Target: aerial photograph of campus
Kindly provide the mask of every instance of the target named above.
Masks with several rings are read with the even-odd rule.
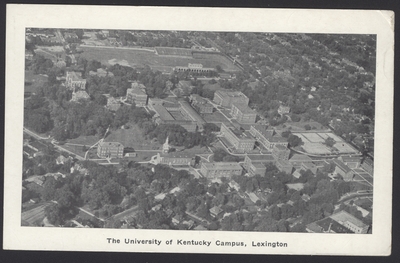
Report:
[[[24,110],[21,225],[35,227],[196,230],[372,234],[375,108],[376,35],[246,32],[171,31],[47,28],[25,28]]]

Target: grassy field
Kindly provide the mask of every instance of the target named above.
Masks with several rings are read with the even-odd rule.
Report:
[[[230,61],[219,55],[215,55],[215,58],[199,59],[185,57],[165,56],[159,56],[152,52],[141,50],[133,50],[112,48],[90,47],[81,47],[84,52],[80,55],[89,60],[97,60],[104,64],[109,64],[111,60],[121,61],[123,60],[127,61],[130,66],[141,66],[148,65],[153,68],[163,71],[171,71],[174,66],[186,66],[190,63],[201,63],[206,68],[214,68],[219,64],[224,71],[236,71],[238,70]]]
[[[25,80],[24,91],[27,92],[37,93],[38,92],[38,88],[42,86],[46,81],[47,83],[47,78],[46,76],[38,75],[33,74],[33,71],[29,70],[26,70],[25,73]]]
[[[90,146],[99,141],[99,138],[95,136],[79,136],[79,137],[74,139],[68,140],[68,143],[74,144],[78,144],[83,145]]]
[[[136,150],[156,150],[160,149],[161,145],[161,144],[148,140],[145,139],[137,125],[128,125],[132,128],[128,129],[119,129],[111,132],[105,139],[106,142],[119,142],[125,146],[123,147],[132,147]]]

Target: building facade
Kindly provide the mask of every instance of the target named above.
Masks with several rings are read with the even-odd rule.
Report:
[[[290,161],[284,160],[277,160],[275,164],[279,171],[284,172],[288,174],[291,174],[293,169],[293,166],[288,162]]]
[[[117,111],[121,106],[121,102],[116,99],[113,97],[109,97],[107,100],[107,108],[112,111]]]
[[[266,149],[271,151],[275,146],[280,145],[287,148],[288,144],[287,139],[276,134],[275,134],[274,130],[270,129],[268,130],[263,127],[264,126],[255,125],[250,127],[250,133],[259,143],[263,145]]]
[[[230,113],[234,119],[235,119],[240,123],[251,123],[251,124],[255,123],[257,115],[257,113],[253,110],[246,104],[236,103],[237,102],[233,103],[232,104],[232,105]]]
[[[277,160],[287,160],[289,159],[290,151],[288,148],[282,145],[278,144],[279,145],[275,145],[272,150],[272,156]]]
[[[174,153],[158,153],[157,155],[156,164],[163,164],[171,166],[190,166],[194,164],[194,160],[193,156],[190,156],[186,154],[177,152],[172,152]]]
[[[66,87],[70,89],[75,91],[80,89],[84,90],[86,86],[86,79],[84,79],[83,80],[82,75],[80,72],[76,72],[72,71],[66,73],[66,84],[65,82]]]
[[[189,97],[190,102],[194,109],[195,109],[200,113],[212,113],[213,111],[213,106],[209,103],[203,98],[197,94],[191,94]]]
[[[213,101],[217,104],[221,106],[231,108],[233,102],[234,103],[239,103],[243,104],[248,105],[249,101],[249,98],[241,92],[235,91],[229,91],[217,90],[214,94],[214,96]]]
[[[200,171],[202,175],[208,178],[230,177],[233,175],[241,175],[243,170],[243,169],[238,163],[234,162],[216,162],[212,163],[202,163]]]
[[[227,147],[231,147],[238,152],[244,152],[242,153],[251,152],[254,148],[255,141],[253,137],[247,132],[239,132],[239,131],[236,133],[225,125],[226,124],[222,123],[220,132],[221,134],[226,140],[229,145],[227,145]]]
[[[127,89],[126,99],[128,103],[136,103],[134,104],[138,107],[142,107],[146,106],[147,102],[148,96],[145,92],[141,87],[140,85],[137,85],[137,83],[132,83],[132,84],[131,88]]]
[[[124,147],[121,143],[117,142],[102,142],[98,144],[97,153],[98,156],[102,158],[122,158],[123,156]]]
[[[276,161],[275,160],[272,155],[246,155],[244,161],[243,166],[251,176],[253,176],[257,174],[261,175],[265,175],[266,169],[265,165],[269,163],[273,163]]]

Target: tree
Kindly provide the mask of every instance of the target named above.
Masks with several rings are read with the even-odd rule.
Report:
[[[329,137],[325,140],[324,144],[328,146],[329,147],[333,147],[336,142],[333,138]]]
[[[302,139],[295,135],[291,134],[290,134],[288,138],[288,142],[291,147],[294,147],[299,146],[304,144],[302,140]]]

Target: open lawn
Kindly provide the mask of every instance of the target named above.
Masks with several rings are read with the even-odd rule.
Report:
[[[128,125],[132,128],[128,129],[120,129],[111,131],[109,135],[105,138],[104,142],[118,142],[124,145],[124,147],[131,147],[137,150],[158,150],[161,148],[161,144],[145,139],[137,125]]]
[[[94,144],[98,141],[99,141],[99,138],[95,136],[79,136],[79,137],[74,139],[68,140],[68,142],[66,143],[73,144],[86,145],[88,147]]]
[[[64,148],[70,151],[79,156],[84,157],[85,153],[85,151],[83,151],[83,146],[72,145],[68,145],[66,144],[61,146],[63,147],[61,148]]]
[[[88,60],[96,60],[101,62],[101,63],[110,65],[110,61],[114,60],[119,61],[125,60],[130,66],[142,66],[147,65],[155,69],[172,72],[172,68],[176,66],[188,66],[189,63],[200,63],[206,68],[214,68],[218,65],[226,71],[237,71],[238,69],[227,59],[220,55],[214,55],[209,58],[195,58],[172,56],[159,56],[152,52],[144,50],[110,48],[92,47],[82,46],[81,48],[84,52],[80,55]]]
[[[27,92],[37,93],[38,92],[38,88],[42,86],[46,81],[47,83],[47,77],[45,76],[39,75],[35,75],[32,70],[26,70],[25,73],[25,80],[24,91]]]

